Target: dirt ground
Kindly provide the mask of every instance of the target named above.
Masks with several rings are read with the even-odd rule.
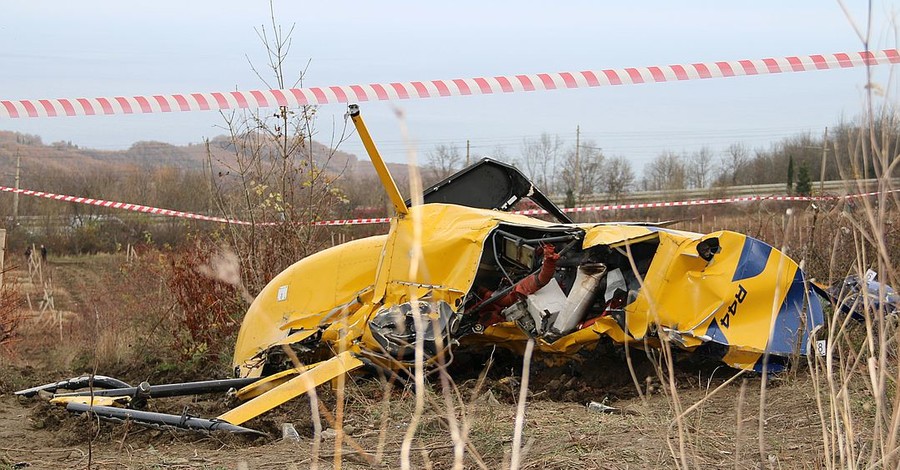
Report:
[[[758,425],[759,409],[758,394],[759,378],[745,381],[745,400],[740,401],[742,382],[740,378],[706,401],[683,421],[685,449],[680,448],[671,399],[660,392],[645,396],[606,401],[618,412],[604,413],[587,410],[584,403],[543,399],[552,390],[536,388],[529,403],[523,441],[526,447],[523,468],[672,468],[674,455],[685,455],[689,465],[710,468],[758,468],[760,462]],[[95,468],[305,468],[310,465],[314,442],[307,400],[285,407],[248,426],[277,432],[280,422],[294,422],[302,438],[299,442],[284,442],[277,436],[254,439],[145,428],[125,424],[93,423],[85,417],[73,416],[38,399],[20,400],[5,392],[0,398],[0,449],[7,465],[25,463],[34,468],[86,468],[89,458]],[[407,389],[392,390],[389,404],[366,398],[382,394],[381,386],[372,380],[350,385],[343,429],[346,434],[342,458],[345,468],[398,467],[402,436],[408,426],[414,404],[413,393]],[[816,468],[822,437],[814,396],[802,379],[769,388],[764,420],[765,464],[783,468]],[[502,383],[496,381],[480,397],[466,406],[470,442],[487,468],[499,468],[508,462],[516,409]],[[428,408],[413,446],[412,458],[417,467],[451,468],[453,445],[444,416]],[[327,429],[318,454],[320,469],[334,466],[335,438]],[[697,383],[679,389],[679,399],[685,408],[707,396],[707,388]],[[221,405],[207,402],[189,403],[192,412],[214,410]],[[466,466],[472,468],[480,466],[472,451],[467,453]],[[326,392],[323,401],[333,401],[333,396]],[[723,380],[713,378],[712,389]],[[361,456],[359,449],[368,451],[369,456]],[[441,399],[431,393],[434,402]]]
[[[823,433],[811,377],[804,367],[769,381],[764,406],[760,406],[761,377],[744,374],[726,383],[737,371],[708,364],[679,363],[670,381],[642,351],[631,351],[635,361],[634,378],[627,367],[621,350],[605,346],[583,356],[582,361],[553,368],[534,361],[522,443],[524,447],[521,468],[591,468],[612,469],[692,467],[713,468],[822,468]],[[146,428],[126,423],[95,422],[84,416],[71,415],[39,398],[23,399],[12,395],[16,389],[66,378],[70,371],[39,360],[40,351],[23,346],[0,370],[0,468],[200,469],[265,468],[389,468],[399,468],[403,438],[415,413],[415,392],[410,384],[387,385],[375,377],[355,376],[343,391],[347,401],[340,424],[325,415],[321,442],[315,439],[308,399],[297,399],[245,425],[270,433],[270,437],[254,439],[224,435]],[[449,371],[454,380],[454,416],[468,440],[464,461],[466,468],[503,468],[509,465],[522,360],[506,351],[462,351]],[[427,387],[424,413],[410,448],[412,468],[452,468],[455,447],[439,381],[433,378]],[[228,408],[219,395],[154,401],[150,409],[211,418]],[[86,301],[66,288],[92,282],[90,270],[77,263],[56,270],[59,302],[75,314]],[[337,412],[335,392],[323,385],[318,396],[325,409],[323,415]],[[32,344],[53,345],[58,331],[50,327],[30,334],[48,336],[33,339]],[[298,442],[281,440],[282,423],[293,423],[301,436]],[[593,400],[616,408],[613,412],[597,412],[585,405]],[[867,406],[866,390],[851,390],[862,410]],[[492,364],[481,384],[479,378],[489,360]]]

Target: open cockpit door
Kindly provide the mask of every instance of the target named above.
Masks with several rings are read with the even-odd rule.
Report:
[[[424,203],[447,203],[476,208],[508,211],[520,200],[527,197],[561,223],[572,223],[571,219],[542,193],[523,173],[513,166],[488,158],[484,158],[424,190]]]

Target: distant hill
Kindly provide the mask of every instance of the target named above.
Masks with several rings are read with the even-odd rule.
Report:
[[[157,141],[138,141],[126,150],[102,150],[80,147],[70,142],[62,141],[45,144],[40,136],[0,130],[0,182],[5,185],[13,185],[17,155],[21,157],[22,170],[28,173],[52,174],[58,177],[68,173],[84,173],[102,169],[114,173],[118,170],[131,171],[136,167],[147,169],[165,167],[199,171],[206,167],[208,159],[206,144],[190,144],[181,146]],[[368,160],[359,160],[355,155],[337,150],[332,153],[328,147],[317,142],[312,142],[312,157],[320,167],[334,175],[374,176],[374,169]],[[231,165],[234,161],[232,144],[227,136],[219,136],[210,140],[209,150],[213,157],[213,166],[218,170],[222,169],[220,162]],[[401,177],[406,173],[404,164],[388,164],[395,176]]]

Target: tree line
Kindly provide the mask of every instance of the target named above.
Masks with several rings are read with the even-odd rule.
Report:
[[[16,152],[22,153],[21,174],[25,187],[50,192],[126,202],[257,221],[284,221],[383,216],[389,213],[387,202],[376,176],[348,167],[355,162],[342,157],[336,168],[330,154],[309,146],[310,136],[285,141],[281,132],[290,114],[282,114],[266,137],[258,120],[231,121],[233,134],[190,150],[208,154],[206,165],[176,166],[171,161],[158,165],[101,159],[69,159],[63,151],[74,147],[62,142],[44,146],[38,137],[23,134],[0,141],[7,184],[11,186]],[[515,165],[544,189],[574,206],[586,198],[602,195],[611,203],[632,191],[698,189],[738,185],[784,183],[786,192],[809,193],[823,173],[826,180],[880,177],[872,158],[863,161],[853,156],[866,152],[870,134],[880,140],[884,159],[896,155],[899,131],[895,119],[884,119],[870,129],[850,122],[829,128],[827,143],[822,136],[806,133],[784,138],[765,148],[752,149],[737,142],[718,152],[704,146],[692,152],[663,151],[642,166],[639,173],[630,157],[605,155],[599,143],[587,139],[576,146],[548,133],[522,142],[514,155],[500,149],[492,157]],[[6,215],[7,228],[21,234],[10,241],[46,242],[65,252],[113,251],[129,244],[147,242],[175,245],[190,231],[224,230],[209,224],[193,224],[177,219],[161,219],[94,206],[20,196],[17,221],[13,219],[12,195],[0,198],[0,211]],[[426,153],[421,170],[427,186],[464,167],[466,158],[459,147],[440,145]],[[314,235],[319,242],[310,244],[311,234],[292,233],[285,240],[304,239],[303,247],[318,246],[325,234]],[[405,172],[394,172],[404,194],[408,193]],[[282,265],[297,254],[285,248]],[[49,152],[59,152],[60,158],[37,158]],[[377,231],[379,227],[367,227],[359,231]],[[229,228],[227,238],[239,236]]]
[[[752,148],[738,141],[719,151],[703,146],[692,152],[662,151],[642,166],[638,175],[633,162],[628,156],[607,156],[597,142],[567,143],[558,136],[545,133],[535,139],[524,139],[512,157],[503,149],[498,149],[495,159],[514,164],[546,191],[559,196],[565,195],[566,204],[575,204],[588,196],[605,195],[608,202],[614,202],[627,193],[635,191],[660,191],[784,183],[787,193],[808,194],[816,180],[866,179],[880,176],[872,159],[861,160],[858,156],[869,151],[870,136],[875,136],[882,145],[881,153],[888,158],[896,154],[900,129],[895,114],[887,114],[873,127],[865,127],[853,122],[839,124],[829,129],[827,134],[802,133],[779,140],[766,148]],[[459,147],[442,144],[428,152],[425,159],[427,175],[437,181],[462,168],[466,161]]]

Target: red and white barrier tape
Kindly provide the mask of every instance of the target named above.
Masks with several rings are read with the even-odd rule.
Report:
[[[65,202],[70,202],[126,210],[137,212],[197,220],[246,225],[250,225],[250,222],[203,215],[175,210],[165,209],[141,205],[74,196],[57,194],[38,191],[0,186],[0,191],[50,199]]]
[[[370,224],[389,223],[392,219],[388,217],[384,217],[380,218],[369,218],[347,219],[341,219],[325,221],[314,222],[313,225],[333,226],[348,225],[359,225]]]
[[[665,202],[656,202],[610,205],[598,205],[561,209],[565,212],[572,213],[597,212],[599,211],[658,208],[710,205],[743,202],[749,202],[770,200],[775,201],[823,201],[866,197],[879,194],[882,192],[872,192],[840,196],[744,196],[727,198]],[[537,209],[517,211],[513,213],[524,215],[540,215],[547,214],[545,210]],[[891,190],[886,193],[900,192],[900,190]]]
[[[543,73],[457,79],[283,89],[179,94],[60,99],[0,100],[0,118],[24,118],[93,115],[138,114],[168,112],[184,112],[246,108],[286,107],[385,100],[419,99],[454,96],[507,93],[622,85],[824,70],[900,63],[900,53],[896,48],[880,51],[825,54],[744,60],[571,72]]]
[[[841,196],[744,196],[728,198],[666,202],[657,202],[590,206],[561,209],[565,212],[574,213],[597,212],[601,211],[692,206],[712,205],[729,203],[763,201],[767,200],[778,201],[820,201],[859,198],[877,195],[883,193],[878,191]],[[65,202],[70,202],[165,216],[223,223],[246,225],[254,225],[253,222],[204,215],[193,213],[142,205],[96,199],[0,186],[0,191],[50,199]],[[328,226],[375,224],[390,222],[391,217],[373,218],[342,219],[313,222],[313,225]],[[530,209],[511,212],[522,215],[544,215],[546,211],[539,209]],[[256,222],[255,225],[276,225],[280,222]],[[900,190],[889,190],[884,193],[900,192]]]

